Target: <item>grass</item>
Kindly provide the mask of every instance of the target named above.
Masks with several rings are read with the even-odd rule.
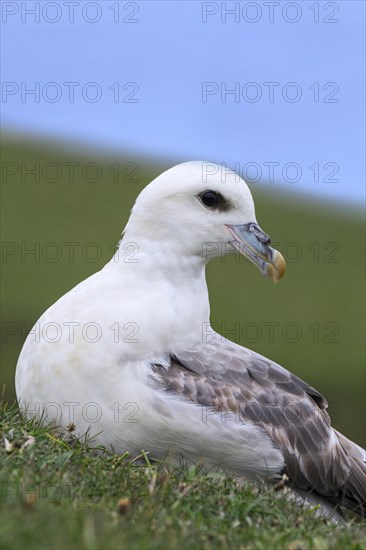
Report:
[[[315,516],[315,510],[299,507],[285,499],[281,492],[263,486],[243,485],[233,478],[216,472],[206,472],[199,466],[172,467],[162,463],[151,463],[144,452],[137,461],[126,455],[116,455],[103,449],[90,449],[76,439],[71,432],[61,432],[21,418],[16,405],[4,405],[1,409],[1,428],[3,439],[0,449],[2,465],[1,477],[2,503],[1,537],[3,550],[40,549],[95,549],[136,548],[140,549],[169,548],[204,548],[281,549],[296,550],[349,549],[360,550],[364,548],[365,526],[357,522],[336,525]]]

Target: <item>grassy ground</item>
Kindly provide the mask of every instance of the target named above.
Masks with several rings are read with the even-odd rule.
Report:
[[[140,549],[169,548],[219,548],[313,550],[332,549],[364,549],[365,531],[361,523],[355,522],[337,526],[315,516],[315,510],[297,507],[285,499],[281,490],[274,491],[270,488],[239,485],[233,478],[216,473],[208,473],[197,467],[173,468],[163,464],[151,464],[147,456],[142,453],[141,458],[135,462],[128,457],[112,454],[102,449],[88,449],[72,436],[72,432],[64,434],[21,419],[15,406],[5,405],[1,410],[1,430],[4,438],[0,450],[2,464],[1,479],[1,502],[2,506],[1,535],[3,550],[40,549],[95,549],[136,548]]]

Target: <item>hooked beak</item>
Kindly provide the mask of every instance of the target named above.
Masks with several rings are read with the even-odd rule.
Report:
[[[265,233],[261,229],[256,223],[250,223],[239,225],[226,225],[234,240],[229,241],[231,245],[249,260],[256,265],[264,276],[269,277],[276,283],[285,273],[286,265],[284,258],[278,251],[270,247],[270,237]]]

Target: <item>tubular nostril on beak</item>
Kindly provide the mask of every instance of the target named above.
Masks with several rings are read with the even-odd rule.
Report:
[[[270,245],[271,241],[270,237],[256,224],[251,222],[250,226],[250,230],[255,234],[259,241],[266,245]]]

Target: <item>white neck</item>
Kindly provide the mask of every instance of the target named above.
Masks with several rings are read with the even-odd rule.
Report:
[[[115,255],[109,263],[108,268],[118,273],[121,284],[133,290],[128,299],[134,303],[134,317],[139,319],[141,345],[148,347],[147,341],[153,334],[156,344],[156,352],[171,352],[175,349],[196,343],[206,333],[210,314],[208,294],[205,276],[205,263],[200,255],[182,253],[180,244],[167,243],[162,250],[161,244],[148,238],[135,237],[130,234],[125,234]]]

